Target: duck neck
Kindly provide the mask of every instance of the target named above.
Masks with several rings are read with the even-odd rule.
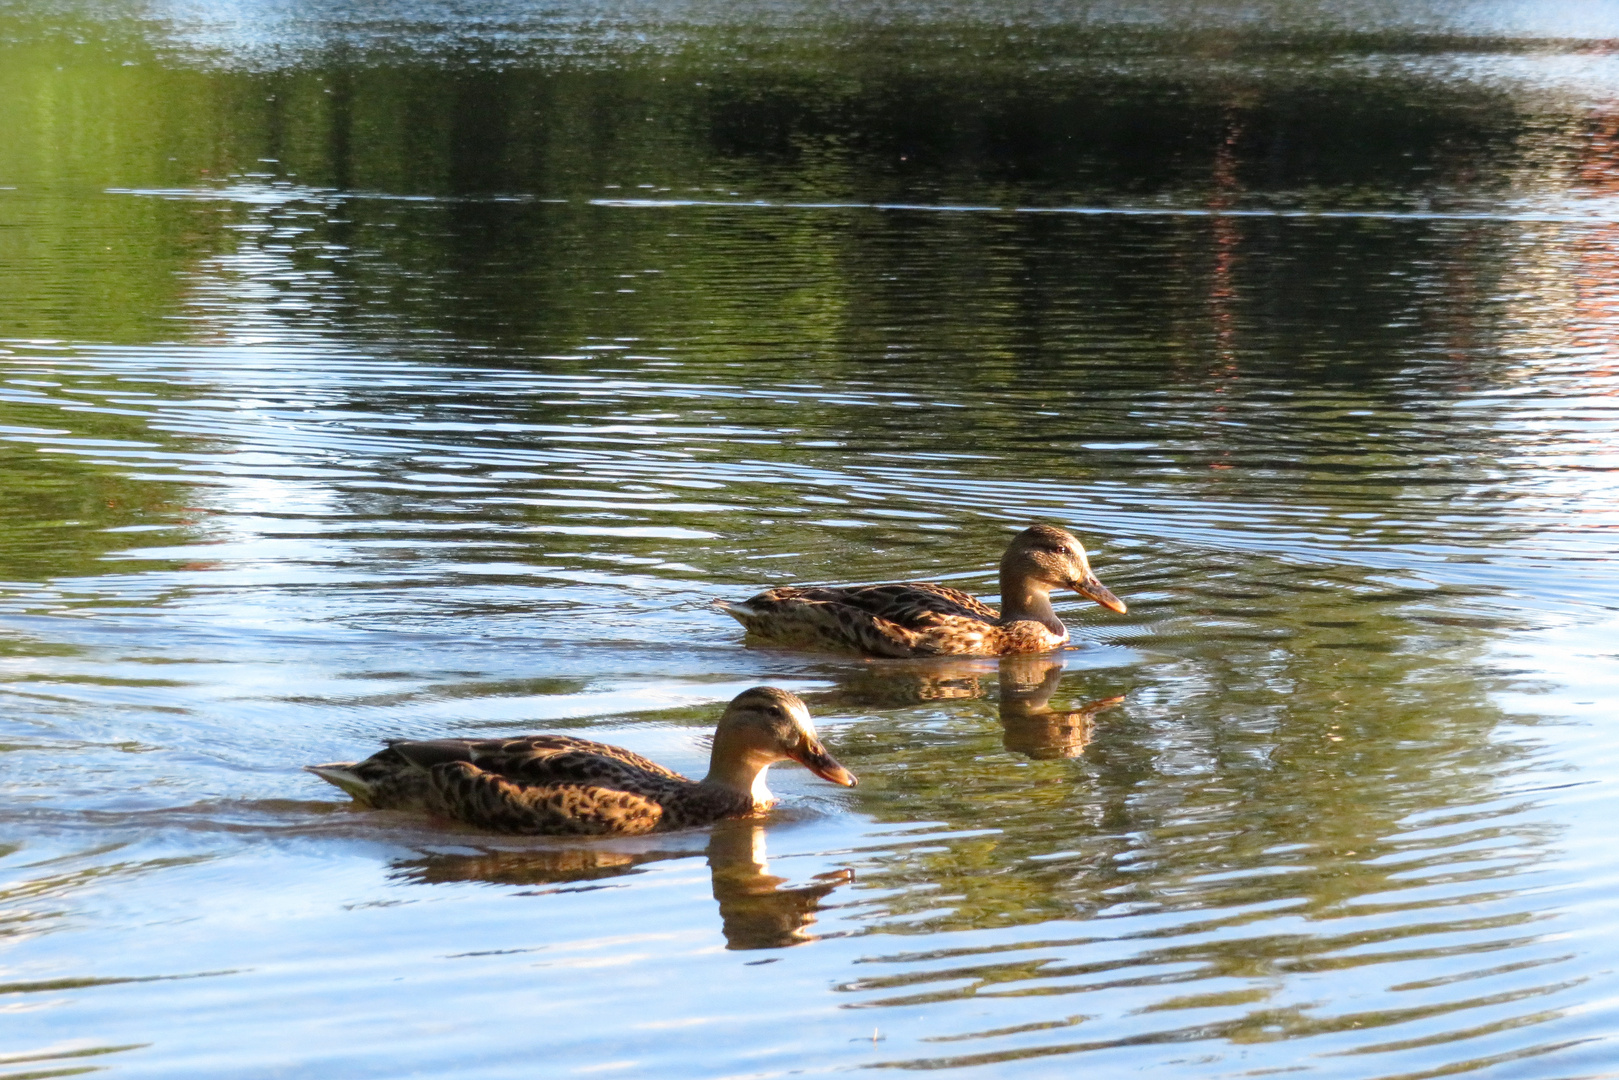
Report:
[[[766,783],[767,770],[775,757],[752,748],[736,745],[722,738],[716,738],[712,754],[709,772],[702,782],[706,786],[716,787],[751,798],[754,806],[764,806],[776,802]]]
[[[1056,614],[1049,599],[1050,587],[1025,575],[1009,571],[1003,567],[1001,574],[1001,623],[1006,624],[1021,621],[1034,621],[1042,624],[1054,633],[1062,635],[1067,629]]]

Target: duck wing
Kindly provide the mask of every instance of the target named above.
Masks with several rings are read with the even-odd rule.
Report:
[[[580,783],[612,787],[627,786],[631,789],[666,786],[668,782],[690,783],[686,777],[622,747],[562,735],[537,735],[510,739],[393,741],[388,746],[412,764],[424,769],[456,761],[467,762],[480,770],[520,784],[533,785]]]
[[[544,735],[502,740],[455,740],[399,741],[390,744],[389,751],[427,774],[427,804],[433,810],[479,828],[518,834],[639,834],[659,829],[665,815],[665,802],[696,786],[679,774],[623,748],[565,736]]]
[[[928,627],[938,624],[941,618],[968,618],[994,623],[1000,619],[999,612],[963,591],[932,583],[904,583],[900,584],[869,586],[850,590],[852,602],[878,616],[906,626]]]
[[[847,606],[905,628],[915,630],[931,628],[943,619],[964,618],[994,623],[1000,618],[998,612],[965,592],[937,584],[916,582],[840,588],[781,588],[770,590],[747,602],[751,607],[763,600],[767,605],[809,601]]]
[[[785,587],[769,590],[741,603],[721,603],[723,609],[753,633],[785,643],[820,648],[848,649],[877,657],[905,657],[981,651],[981,639],[997,630],[998,612],[965,593],[927,582],[841,588],[823,587]]]

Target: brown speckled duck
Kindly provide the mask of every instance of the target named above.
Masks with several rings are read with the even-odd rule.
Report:
[[[825,751],[804,703],[793,694],[773,687],[753,687],[734,698],[716,728],[708,776],[696,782],[623,748],[561,735],[540,735],[509,739],[398,741],[364,761],[305,767],[369,807],[425,812],[493,831],[518,834],[636,834],[692,827],[762,811],[775,803],[764,781],[770,764],[783,760],[797,761],[828,782],[854,787],[857,779]]]
[[[1064,529],[1037,524],[1017,535],[1000,561],[1001,608],[999,612],[964,592],[936,584],[912,583],[846,587],[784,587],[771,589],[742,602],[715,602],[753,634],[784,644],[894,658],[942,655],[989,656],[1049,651],[1068,642],[1069,632],[1050,604],[1049,591],[1066,587],[1118,613],[1126,613],[1126,605],[1095,578],[1081,543]]]

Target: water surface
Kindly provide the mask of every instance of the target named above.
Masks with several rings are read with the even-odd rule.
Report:
[[[771,1076],[886,1067],[978,1076],[1584,1077],[1617,1069],[1611,843],[1619,761],[1603,735],[1619,693],[1619,499],[1619,28],[1577,5],[1175,6],[587,5],[551,9],[297,4],[0,7],[0,746],[7,766],[0,810],[0,1076]],[[782,767],[770,819],[627,841],[494,838],[351,808],[297,765],[368,754],[384,737],[576,731],[700,774],[722,703],[761,681],[797,690],[862,786],[849,792]],[[1063,601],[1076,647],[1046,658],[880,663],[749,646],[709,602],[784,581],[943,580],[990,597],[1007,536],[1036,518],[1075,529],[1130,615]]]

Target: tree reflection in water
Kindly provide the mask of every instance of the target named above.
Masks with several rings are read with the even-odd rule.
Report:
[[[809,931],[823,897],[854,878],[848,869],[814,876],[811,884],[786,887],[789,879],[768,873],[765,826],[755,820],[730,820],[714,826],[705,852],[712,874],[712,891],[718,905],[727,949],[744,950],[787,947],[817,940]],[[632,874],[647,863],[692,857],[692,851],[626,851],[593,845],[515,850],[492,848],[469,853],[432,853],[391,863],[392,879],[422,884],[477,882],[506,886],[541,886],[517,895],[538,895],[610,887],[605,880]]]

